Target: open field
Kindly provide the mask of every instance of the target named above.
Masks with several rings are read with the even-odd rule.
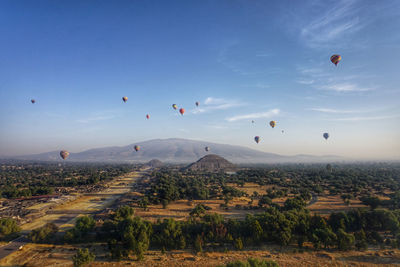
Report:
[[[350,205],[346,205],[340,197],[339,195],[335,195],[333,196],[330,195],[326,196],[318,196],[318,201],[315,203],[307,207],[312,213],[316,213],[322,215],[328,215],[333,212],[345,211],[356,208],[363,208],[367,207],[360,202],[362,201],[356,200],[350,200]]]
[[[318,267],[327,266],[363,266],[367,267],[378,266],[400,266],[400,250],[384,250],[378,251],[372,250],[364,252],[353,251],[349,252],[337,252],[315,251],[311,250],[304,252],[299,252],[292,248],[286,248],[282,250],[277,246],[265,246],[256,250],[235,251],[225,252],[206,252],[202,254],[196,254],[189,251],[167,251],[164,255],[159,251],[150,250],[145,253],[145,259],[139,262],[132,258],[121,262],[111,261],[107,258],[107,250],[105,244],[91,244],[90,249],[96,253],[96,260],[90,266],[155,266],[185,266],[190,267],[199,266],[217,266],[229,262],[237,260],[243,260],[249,257],[259,258],[269,260],[273,260],[279,263],[281,267],[312,266]],[[48,245],[28,244],[22,249],[0,261],[0,266],[29,266],[33,267],[40,266],[72,266],[72,256],[76,253],[77,247],[69,245]]]

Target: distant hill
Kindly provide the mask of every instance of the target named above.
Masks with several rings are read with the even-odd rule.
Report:
[[[156,158],[163,162],[170,163],[191,163],[208,154],[204,148],[208,146],[211,152],[224,158],[234,163],[273,163],[296,162],[329,162],[343,160],[339,157],[331,156],[312,156],[308,155],[290,156],[284,156],[276,154],[264,152],[240,146],[213,143],[204,141],[197,141],[193,140],[172,138],[173,139],[158,139],[139,142],[130,145],[118,147],[117,146],[92,149],[77,153],[71,152],[67,161],[98,162],[124,162],[128,163],[139,162],[144,163]],[[58,151],[25,156],[13,157],[17,159],[48,161],[62,161]],[[137,153],[134,149],[134,145],[138,145],[142,148]]]
[[[203,157],[197,161],[189,165],[186,169],[188,170],[197,171],[214,172],[218,172],[222,171],[226,172],[231,171],[236,171],[237,167],[233,164],[222,157],[219,156],[214,154],[210,154]]]

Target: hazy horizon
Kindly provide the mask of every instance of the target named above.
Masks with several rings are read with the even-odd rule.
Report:
[[[153,2],[125,1],[112,2],[84,1],[16,1],[6,0],[0,2],[0,96],[3,101],[0,107],[0,157],[34,154],[65,149],[73,153],[101,147],[122,146],[153,139],[181,138],[242,146],[266,152],[284,155],[334,155],[363,160],[400,160],[400,79],[399,73],[400,50],[400,1],[311,1],[297,2],[275,1],[268,2],[256,1],[250,5],[248,1],[157,1]],[[332,54],[340,54],[343,58],[337,67],[328,60]],[[172,103],[186,109],[184,117],[171,108]],[[270,120],[277,120],[277,125],[273,130],[268,124]],[[253,141],[256,135],[262,137],[259,145]],[[331,135],[327,141],[321,136],[326,131]],[[128,102],[122,102],[122,96],[128,96]]]

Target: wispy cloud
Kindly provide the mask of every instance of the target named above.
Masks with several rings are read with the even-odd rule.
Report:
[[[277,115],[281,112],[280,111],[279,109],[273,109],[268,111],[259,113],[255,113],[240,115],[230,117],[226,119],[227,121],[232,122],[240,120],[252,119],[261,118],[269,118],[273,116]]]
[[[236,100],[227,99],[221,98],[207,97],[202,106],[199,108],[192,110],[193,115],[194,114],[209,112],[215,110],[224,110],[236,107],[245,105],[245,103],[242,103]]]
[[[87,123],[99,121],[110,120],[115,118],[119,112],[118,110],[102,110],[104,111],[100,111],[94,112],[88,116],[82,118],[82,116],[77,120],[75,120],[79,123]]]
[[[310,80],[303,79],[296,81],[301,84],[310,85],[315,83],[315,80]]]
[[[300,35],[306,44],[312,47],[322,46],[329,43],[346,34],[351,34],[362,29],[365,25],[361,20],[358,14],[359,9],[357,6],[358,1],[347,0],[345,1],[339,1],[329,9],[318,14],[321,14],[314,18],[301,28]]]
[[[361,111],[349,110],[342,110],[326,108],[311,108],[307,110],[310,110],[324,113],[337,114],[347,114],[354,113],[358,113]]]
[[[358,121],[375,120],[380,120],[391,119],[400,118],[400,115],[387,115],[385,116],[367,116],[355,117],[337,118],[332,119],[330,120],[339,121]]]
[[[374,89],[372,88],[364,88],[360,87],[356,84],[352,83],[342,83],[340,84],[336,84],[321,86],[320,88],[325,90],[329,90],[339,92],[357,92],[370,91]]]

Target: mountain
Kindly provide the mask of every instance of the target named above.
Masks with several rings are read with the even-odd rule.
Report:
[[[202,158],[186,167],[187,170],[197,171],[216,172],[225,171],[223,172],[236,171],[237,167],[233,164],[222,157],[219,156],[214,154],[210,154],[212,155],[207,155],[203,157]]]
[[[293,162],[328,162],[343,160],[339,157],[331,156],[312,156],[308,155],[290,156],[284,156],[260,151],[240,146],[213,143],[204,141],[197,141],[193,140],[172,138],[173,139],[158,139],[145,141],[125,146],[117,147],[118,146],[92,149],[77,153],[71,153],[66,161],[101,162],[124,162],[128,163],[139,162],[147,162],[156,158],[167,163],[191,163],[208,154],[212,153],[220,156],[234,163],[270,163]],[[15,159],[49,161],[62,161],[59,155],[59,151],[54,151],[39,154],[15,157]],[[138,145],[142,148],[137,153],[134,149],[134,145]],[[204,151],[206,146],[210,147],[210,152]]]

